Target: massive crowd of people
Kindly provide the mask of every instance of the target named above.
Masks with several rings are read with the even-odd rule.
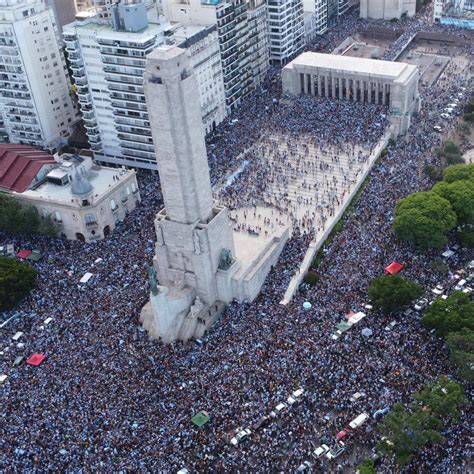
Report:
[[[441,139],[432,129],[447,101],[467,83],[464,72],[451,63],[438,83],[422,91],[425,101],[408,134],[398,139],[381,162],[372,169],[371,178],[346,223],[327,251],[316,287],[303,286],[288,307],[279,303],[292,275],[296,272],[312,236],[296,228],[278,263],[270,273],[258,298],[250,304],[231,304],[203,341],[164,345],[149,339],[138,322],[139,312],[150,296],[146,271],[154,252],[153,216],[163,206],[157,176],[140,175],[141,205],[105,240],[90,244],[39,237],[1,237],[18,248],[39,248],[45,257],[34,265],[39,271],[38,287],[14,310],[3,315],[4,319],[17,314],[0,332],[0,372],[9,375],[1,387],[0,470],[17,472],[72,471],[124,472],[128,471],[173,472],[185,466],[192,472],[292,472],[303,460],[310,460],[323,472],[349,471],[363,459],[378,440],[376,432],[360,428],[348,442],[346,453],[334,461],[311,459],[310,452],[325,439],[330,439],[356,415],[410,400],[410,395],[438,375],[448,371],[446,350],[440,340],[422,328],[417,317],[396,317],[397,323],[389,332],[384,328],[391,319],[370,310],[363,324],[373,330],[373,336],[366,340],[355,327],[336,342],[330,338],[335,326],[349,310],[360,310],[367,301],[367,286],[393,259],[406,263],[405,275],[430,288],[444,278],[432,264],[436,254],[421,254],[395,240],[390,229],[396,200],[433,184],[422,171],[424,163],[438,163],[432,149]],[[248,99],[207,142],[212,181],[216,185],[238,167],[242,154],[262,138],[263,123],[275,113],[282,133],[295,117],[281,117],[290,108],[276,103],[281,99],[278,70],[273,69],[261,91]],[[467,410],[458,421],[445,425],[446,444],[426,449],[414,457],[406,472],[467,472],[471,415]],[[306,390],[301,403],[260,429],[259,420],[300,386]],[[350,17],[337,33],[329,32],[325,40],[328,51],[361,22]],[[42,352],[47,358],[40,367],[11,366],[16,356]],[[228,443],[236,428],[252,426],[252,435],[236,448]],[[191,416],[202,410],[209,412],[210,421],[200,429],[191,423]],[[332,141],[341,128],[337,122],[325,120],[326,139]],[[450,264],[454,268],[473,255],[462,248]],[[386,457],[379,467],[380,472],[395,472],[394,460]],[[307,108],[317,114],[322,102],[305,98]],[[86,286],[78,283],[85,271],[94,275]],[[367,394],[355,403],[349,399],[355,391]],[[24,332],[19,346],[11,338],[16,331]],[[419,18],[397,25],[408,28],[419,23]],[[305,134],[319,133],[310,122]],[[312,309],[303,310],[304,301],[311,301]],[[54,318],[47,326],[42,323],[48,317]],[[366,426],[375,428],[372,419]]]

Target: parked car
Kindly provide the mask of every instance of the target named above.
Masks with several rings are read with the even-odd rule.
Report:
[[[473,289],[470,287],[469,286],[465,287],[462,291],[464,293],[468,295],[470,295],[472,293]]]
[[[319,458],[328,453],[330,449],[326,444],[322,444],[322,445],[315,449],[312,454],[313,456],[314,457],[318,459]]]
[[[421,311],[425,308],[426,308],[428,304],[428,300],[426,298],[422,298],[416,302],[414,306],[414,309],[417,311]]]
[[[446,107],[444,110],[444,112],[445,112],[449,114],[453,114],[454,110],[454,109],[450,107]]]
[[[287,410],[288,406],[286,403],[279,403],[275,408],[270,414],[271,417],[275,418],[280,414]]]
[[[296,473],[299,473],[304,472],[311,469],[312,468],[312,464],[308,461],[305,461],[297,468]]]
[[[304,393],[304,391],[303,389],[299,389],[295,391],[288,397],[287,402],[289,406],[291,406],[295,404],[295,403],[299,401]]]
[[[251,428],[255,431],[266,425],[270,419],[269,416],[261,416],[256,422],[252,424]]]
[[[437,125],[436,125],[433,127],[434,131],[441,133],[443,130],[441,126]]]
[[[442,113],[441,112],[440,117],[447,120],[451,118],[451,116],[447,113]]]
[[[459,291],[461,291],[465,285],[466,284],[466,280],[464,279],[460,279],[457,284],[454,289],[454,290]]]
[[[344,442],[340,441],[338,441],[335,445],[330,448],[330,449],[325,455],[327,459],[334,459],[338,457],[344,452],[346,448]]]
[[[242,440],[251,435],[251,430],[247,428],[245,429],[237,430],[237,434],[230,440],[230,444],[234,445],[232,446],[237,446]]]
[[[433,291],[431,292],[438,296],[442,295],[444,293],[444,289],[442,285],[438,285],[430,291]]]

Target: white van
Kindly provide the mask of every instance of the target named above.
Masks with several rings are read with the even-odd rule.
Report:
[[[355,429],[359,427],[367,421],[368,418],[369,420],[369,415],[365,413],[362,413],[349,423],[349,427],[353,429]]]
[[[462,290],[462,289],[465,285],[466,284],[466,280],[465,279],[461,279],[457,284],[454,289],[458,291]]]

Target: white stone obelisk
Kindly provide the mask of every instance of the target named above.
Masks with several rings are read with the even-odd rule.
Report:
[[[231,276],[238,268],[237,261],[229,268],[218,270],[223,250],[234,256],[234,246],[232,230],[225,208],[213,207],[211,188],[197,84],[185,51],[175,46],[163,46],[155,50],[148,56],[144,84],[149,120],[151,125],[165,207],[157,216],[155,223],[157,240],[154,263],[160,287],[158,295],[150,294],[151,301],[142,311],[142,320],[151,335],[166,341],[200,336],[232,297]],[[220,272],[218,285],[216,274]]]

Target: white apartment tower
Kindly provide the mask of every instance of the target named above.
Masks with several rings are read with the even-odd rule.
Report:
[[[70,128],[77,119],[70,94],[70,87],[65,70],[65,62],[62,52],[59,48],[57,32],[53,12],[41,2],[33,0],[0,0],[0,111],[2,118],[1,131],[5,140],[14,143],[31,145],[53,151],[66,142],[70,132]]]
[[[127,5],[121,4],[115,8],[111,21],[94,18],[74,22],[64,28],[64,38],[82,113],[88,136],[96,161],[106,164],[156,170],[155,154],[143,84],[146,56],[163,43],[177,43],[186,49],[198,81],[198,90],[204,127],[209,132],[225,118],[226,112],[223,76],[216,28],[194,27],[181,28],[172,26],[162,17],[156,22],[148,22],[144,4]]]
[[[276,64],[285,64],[299,53],[305,45],[305,36],[304,19],[303,0],[268,0],[269,45],[270,53],[270,62]]]
[[[264,18],[265,3],[261,0],[253,0],[249,2],[245,0],[163,0],[163,13],[171,22],[178,22],[184,25],[216,25],[218,33],[224,78],[227,110],[231,110],[239,105],[243,97],[249,94],[262,79],[268,68],[268,43],[265,37],[266,26]]]

